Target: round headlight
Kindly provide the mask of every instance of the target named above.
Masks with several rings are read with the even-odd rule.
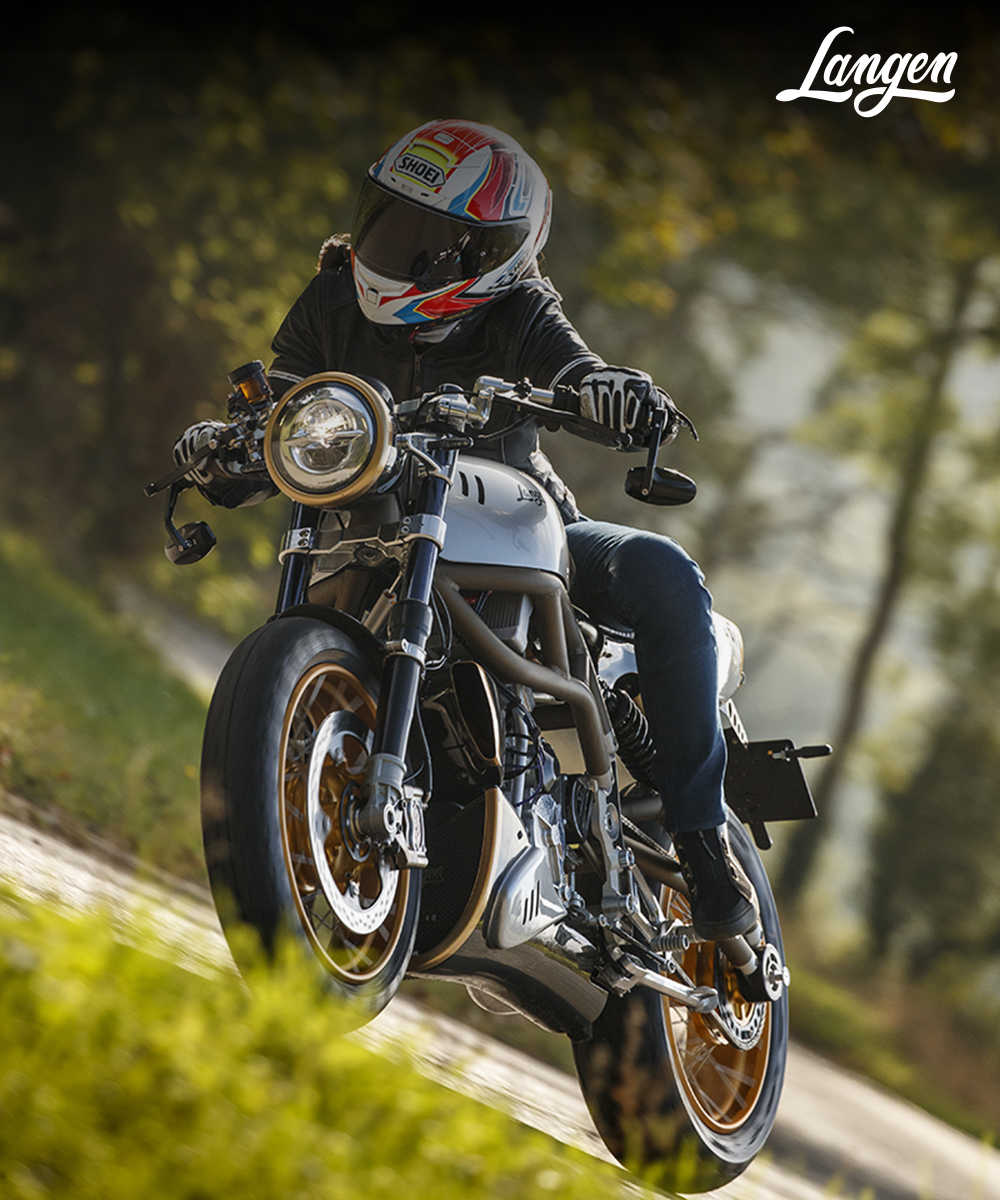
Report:
[[[371,489],[396,458],[392,435],[392,416],[386,400],[369,383],[354,376],[334,372],[309,377],[285,394],[272,411],[265,434],[264,449],[268,469],[279,488],[293,499],[312,506],[337,507],[350,502]]]

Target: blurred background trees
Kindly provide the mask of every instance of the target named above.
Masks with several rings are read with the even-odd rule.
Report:
[[[403,130],[432,115],[465,115],[509,130],[539,159],[555,190],[554,228],[544,259],[572,320],[605,359],[649,369],[697,424],[702,441],[679,438],[669,459],[698,478],[702,494],[689,512],[644,511],[626,499],[605,452],[566,437],[547,446],[588,512],[661,529],[679,538],[706,567],[724,609],[742,625],[748,644],[747,721],[755,735],[834,741],[838,752],[815,780],[822,819],[782,837],[780,881],[789,912],[812,886],[819,907],[831,906],[820,879],[824,842],[866,821],[839,810],[860,782],[874,811],[871,846],[851,835],[853,905],[874,956],[964,995],[968,1011],[993,1011],[1000,960],[1000,617],[1000,495],[997,490],[1000,243],[1000,43],[988,23],[957,16],[945,32],[857,21],[857,52],[959,51],[955,98],[944,105],[895,99],[876,119],[817,101],[777,104],[774,93],[799,81],[820,39],[768,29],[679,48],[638,34],[601,52],[525,46],[512,28],[390,35],[374,18],[339,35],[307,23],[285,38],[269,27],[192,47],[175,38],[67,36],[50,48],[3,52],[0,97],[0,520],[48,546],[61,567],[102,586],[124,572],[238,635],[264,616],[273,590],[273,545],[286,516],[279,501],[242,514],[211,513],[221,549],[192,573],[170,570],[160,554],[159,505],[142,501],[141,486],[165,470],[173,437],[194,418],[220,414],[229,369],[267,354],[272,332],[311,274],[322,238],[350,226],[356,186],[369,162]]]

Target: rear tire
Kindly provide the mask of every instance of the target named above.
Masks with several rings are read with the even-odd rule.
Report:
[[[371,751],[378,705],[380,664],[343,631],[316,619],[291,617],[276,620],[253,633],[237,648],[220,677],[208,715],[202,758],[202,815],[207,865],[216,906],[238,966],[246,966],[246,941],[234,931],[250,925],[270,956],[284,940],[313,965],[324,989],[350,1003],[349,1021],[360,1025],[384,1008],[396,991],[410,961],[419,913],[421,872],[397,870],[374,846],[356,843],[344,818]]]
[[[574,1044],[574,1054],[583,1092],[595,1124],[608,1148],[626,1167],[647,1177],[657,1187],[689,1193],[713,1190],[739,1175],[763,1148],[774,1122],[783,1083],[788,1037],[787,990],[774,1003],[754,1003],[744,999],[737,986],[737,973],[713,943],[699,943],[682,956],[682,967],[695,984],[715,986],[720,994],[719,1011],[732,1035],[727,1040],[700,1015],[641,986],[622,997],[611,996],[594,1026],[591,1040]],[[729,832],[732,849],[757,890],[766,940],[783,953],[776,907],[763,865],[741,823],[730,814]],[[665,889],[660,901],[665,915],[690,920],[688,901],[681,894]]]

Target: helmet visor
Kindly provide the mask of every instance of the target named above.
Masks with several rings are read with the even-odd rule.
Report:
[[[458,281],[479,278],[502,266],[514,257],[530,234],[530,221],[484,222],[464,220],[410,201],[384,188],[369,177],[363,185],[356,210],[352,236],[354,252],[365,267],[386,278],[413,283],[422,291],[429,291]]]

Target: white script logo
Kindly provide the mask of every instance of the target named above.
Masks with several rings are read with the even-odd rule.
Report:
[[[840,103],[854,95],[853,86],[842,90],[813,90],[812,85],[825,61],[822,78],[831,87],[842,89],[851,82],[859,86],[866,82],[871,86],[857,95],[854,103],[855,111],[863,117],[871,117],[881,112],[894,96],[928,100],[941,103],[954,97],[955,88],[943,92],[900,87],[905,74],[907,83],[916,84],[928,79],[934,83],[950,84],[952,71],[957,62],[957,53],[939,53],[931,60],[929,54],[889,54],[883,62],[878,54],[861,54],[854,59],[848,54],[834,54],[826,61],[826,56],[835,38],[843,32],[854,33],[850,27],[842,26],[834,29],[825,37],[800,87],[780,91],[775,99],[785,102],[804,97]],[[878,97],[866,110],[862,105],[867,99]]]

